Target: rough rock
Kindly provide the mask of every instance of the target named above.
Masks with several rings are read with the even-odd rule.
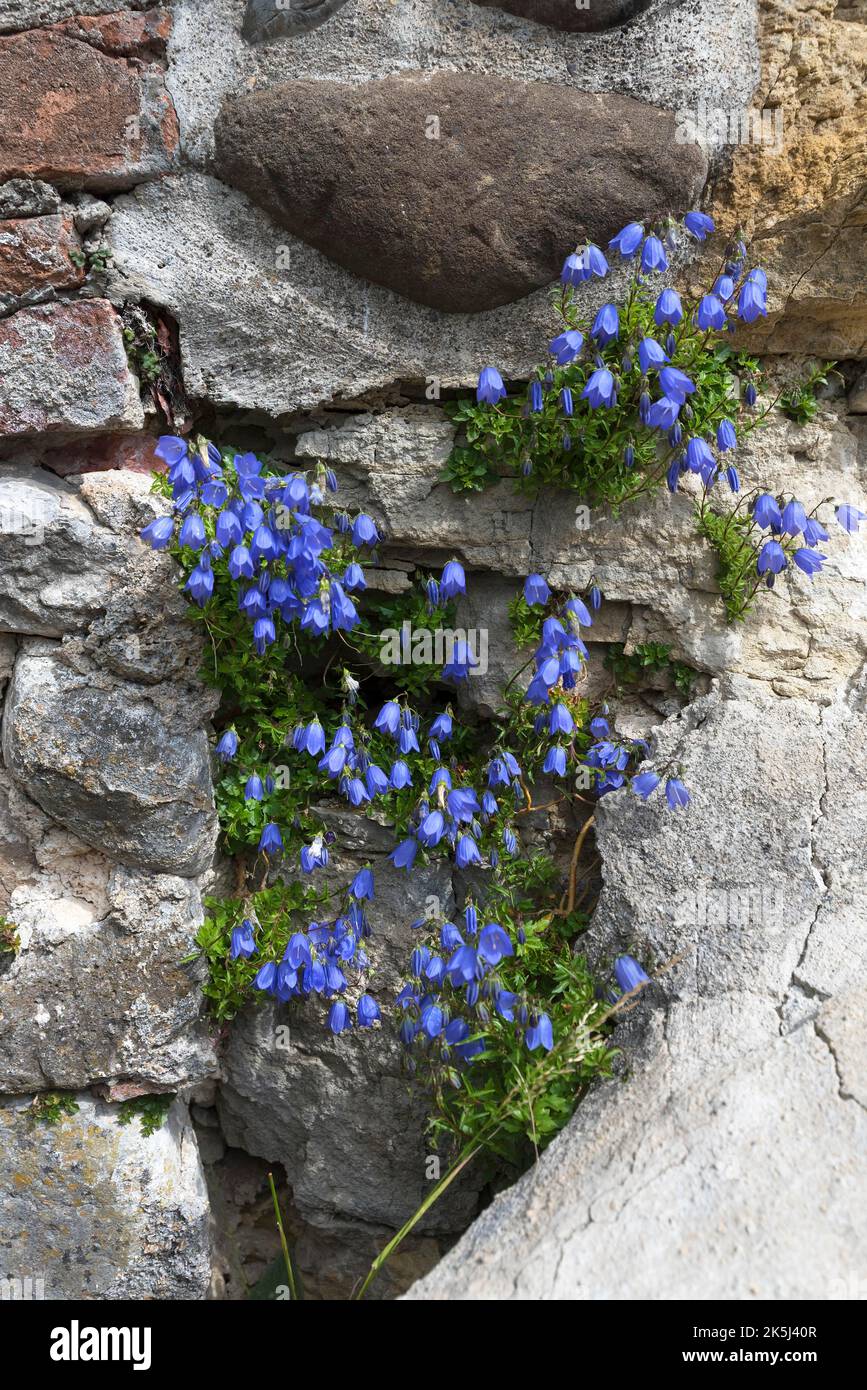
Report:
[[[625,948],[663,973],[622,1025],[631,1074],[597,1089],[535,1168],[491,1206],[440,1266],[412,1290],[410,1298],[627,1298],[793,1299],[838,1297],[837,1284],[858,1273],[857,1254],[867,1236],[857,1157],[867,1140],[867,1119],[849,1077],[865,1041],[863,1024],[846,1004],[823,1002],[829,984],[842,1001],[865,980],[865,870],[855,845],[863,832],[863,792],[846,792],[867,730],[863,690],[822,712],[807,700],[778,698],[758,683],[734,678],[657,731],[660,753],[683,762],[694,794],[687,825],[656,805],[625,796],[606,799],[596,815],[606,883],[587,943],[600,965]],[[821,917],[834,922],[835,974],[821,985],[809,962]],[[837,774],[825,760],[845,742]]]
[[[31,291],[43,291],[48,288],[74,288],[84,281],[84,265],[73,260],[72,253],[81,254],[81,247],[70,216],[54,215],[4,221],[0,221],[0,306],[8,304]]]
[[[141,429],[144,421],[137,383],[127,363],[118,316],[105,300],[94,300],[28,307],[0,322],[0,436],[57,432],[70,434]]]
[[[740,226],[769,277],[769,317],[758,321],[742,339],[754,350],[819,355],[825,359],[862,358],[867,354],[867,308],[864,284],[865,194],[867,163],[867,30],[863,13],[827,0],[808,5],[796,0],[758,0],[762,72],[752,110],[765,109],[768,139],[742,138],[739,130],[731,150],[731,167],[713,191],[714,215],[726,234]],[[733,103],[706,100],[705,124],[713,125],[716,107],[739,113]]]
[[[176,160],[178,140],[177,120],[158,67],[138,67],[60,31],[38,29],[0,39],[0,85],[6,94],[5,120],[0,135],[0,179],[27,177],[45,179],[61,187],[122,188],[165,173]]]
[[[216,832],[207,738],[195,725],[179,691],[169,719],[142,686],[117,678],[100,682],[68,669],[56,644],[37,642],[20,652],[6,698],[3,719],[3,755],[11,774],[48,814],[81,839],[127,864],[161,872],[189,875],[203,872],[212,857]]]
[[[196,1300],[206,1297],[210,1275],[207,1196],[195,1139],[184,1105],[176,1101],[165,1124],[150,1136],[144,1136],[137,1121],[120,1126],[116,1108],[82,1094],[77,1097],[78,1113],[61,1119],[56,1126],[33,1122],[27,1100],[10,1101],[0,1106],[0,1130],[4,1160],[0,1177],[3,1192],[0,1204],[0,1277],[40,1279],[45,1299],[148,1300]]]
[[[400,1046],[389,1029],[358,1030],[335,1039],[324,1027],[321,1013],[312,1002],[303,1008],[252,1006],[235,1020],[224,1057],[224,1078],[219,1100],[221,1122],[228,1144],[284,1165],[298,1212],[310,1224],[327,1227],[338,1217],[377,1227],[395,1227],[414,1213],[429,1187],[424,1158],[432,1151],[424,1139],[424,1105],[400,1067]],[[339,831],[337,849],[327,871],[327,884],[338,885],[368,860],[374,869],[376,896],[369,913],[373,934],[370,951],[376,967],[366,987],[385,1003],[401,985],[414,942],[410,922],[427,911],[450,913],[454,902],[448,865],[421,866],[409,877],[386,862],[385,851],[393,846],[393,835],[340,810],[327,822]],[[455,1231],[463,1228],[476,1205],[473,1182],[460,1185],[433,1209],[422,1230]],[[345,851],[347,822],[354,822],[357,850]]]
[[[480,5],[493,6],[534,22],[570,32],[592,32],[607,29],[625,24],[650,5],[653,0],[589,0],[581,6],[576,5],[574,0],[476,0]]]
[[[523,21],[501,10],[443,0],[427,0],[423,6],[396,5],[390,0],[355,0],[339,9],[326,23],[287,42],[251,43],[241,35],[247,0],[210,0],[206,8],[194,0],[176,0],[168,81],[181,126],[185,155],[203,168],[212,151],[214,120],[225,96],[295,79],[362,83],[415,68],[470,73],[569,86],[579,91],[621,93],[670,111],[695,111],[700,102],[727,108],[748,105],[759,76],[755,0],[691,0],[690,4],[653,4],[626,27],[590,35],[577,35]]]
[[[673,116],[627,97],[579,93],[562,86],[455,73],[409,73],[358,86],[325,82],[294,82],[228,100],[215,125],[216,171],[225,182],[244,191],[288,230],[361,277],[389,287],[411,299],[451,313],[478,313],[513,301],[554,280],[570,247],[587,239],[604,244],[630,218],[651,218],[696,201],[706,179],[706,158],[697,145],[676,145]],[[581,187],[580,204],[574,197],[575,180]],[[568,146],[557,138],[568,129]]]
[[[78,14],[84,7],[89,15],[110,14],[123,10],[141,10],[150,4],[152,0],[86,0],[86,7],[81,0],[0,0],[0,33],[23,30],[55,23]]]
[[[493,570],[513,581],[513,595],[527,572],[541,571],[560,592],[586,591],[595,576],[607,601],[629,605],[626,645],[658,640],[669,645],[675,657],[713,674],[731,670],[771,681],[776,692],[831,701],[838,689],[854,678],[867,655],[867,604],[863,586],[867,549],[864,534],[849,537],[834,524],[821,584],[794,573],[769,596],[763,594],[747,624],[729,625],[717,587],[715,554],[694,535],[694,497],[658,492],[624,508],[618,519],[601,509],[591,509],[588,526],[577,528],[579,495],[546,491],[536,502],[504,480],[480,494],[456,494],[438,478],[455,438],[454,427],[436,406],[413,407],[349,417],[341,426],[300,434],[296,448],[300,459],[323,458],[335,469],[348,504],[369,509],[384,531],[383,559],[412,557],[432,565],[456,555],[473,570]],[[867,509],[867,458],[863,444],[838,406],[829,404],[814,424],[800,428],[780,415],[749,437],[737,456],[744,487],[778,488],[781,480],[810,507],[829,497]],[[494,631],[504,631],[502,613]],[[613,633],[604,640],[625,640]]]
[[[143,300],[165,306],[178,322],[185,387],[191,397],[279,416],[338,398],[352,398],[401,379],[430,380],[444,388],[476,380],[480,363],[497,359],[508,376],[524,376],[538,359],[539,345],[549,338],[555,322],[544,290],[517,304],[479,315],[446,318],[425,306],[412,304],[375,285],[368,286],[311,247],[289,236],[239,193],[206,176],[189,174],[147,185],[117,199],[110,227],[114,258],[109,289],[114,301]],[[589,288],[588,303],[597,305],[617,290],[620,279],[611,277]]]
[[[348,0],[287,0],[280,3],[275,0],[247,0],[243,29],[244,37],[254,42],[270,42],[283,37],[304,33],[326,23]]]
[[[60,195],[52,186],[40,180],[22,179],[13,179],[0,186],[0,218],[12,218],[35,217],[56,213],[60,206]]]
[[[216,1073],[217,1066],[206,1020],[202,1016],[201,965],[181,965],[194,950],[193,940],[204,913],[194,881],[118,867],[39,813],[0,771],[0,879],[3,915],[14,924],[21,947],[0,975],[0,1092],[20,1094],[50,1087],[78,1090],[97,1082],[133,1079],[146,1089],[171,1091]]]

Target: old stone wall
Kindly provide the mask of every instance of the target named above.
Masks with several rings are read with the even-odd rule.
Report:
[[[276,1254],[264,1176],[275,1166],[313,1293],[341,1296],[425,1192],[423,1112],[408,1092],[388,1037],[330,1039],[313,1020],[293,1019],[290,1046],[276,1048],[273,1012],[250,1008],[226,1031],[208,1020],[193,943],[207,893],[225,891],[213,801],[210,723],[220,697],[198,679],[202,653],[167,557],[145,549],[136,533],[160,509],[149,489],[155,435],[192,424],[306,467],[324,459],[384,531],[379,590],[398,593],[415,567],[459,556],[472,574],[463,617],[490,630],[491,672],[466,695],[483,715],[497,705],[510,597],[530,569],[564,590],[599,580],[607,601],[594,643],[663,641],[704,676],[686,709],[643,691],[632,714],[686,764],[695,793],[689,831],[651,807],[610,797],[598,817],[604,888],[589,947],[600,963],[624,947],[673,966],[620,1031],[630,1078],[597,1089],[537,1168],[494,1203],[412,1297],[679,1297],[767,1297],[838,1296],[866,1234],[853,1157],[864,1144],[863,1031],[867,543],[841,540],[820,584],[797,574],[741,628],[726,624],[712,554],[694,535],[688,496],[658,497],[576,533],[572,496],[519,497],[507,480],[469,499],[439,481],[455,435],[435,393],[470,385],[487,362],[519,380],[550,335],[549,286],[577,238],[607,239],[629,216],[707,206],[726,233],[742,228],[769,274],[770,316],[737,339],[784,371],[820,357],[841,363],[814,422],[799,428],[779,415],[742,455],[744,483],[793,489],[808,505],[836,493],[867,510],[864,253],[866,11],[841,0],[606,0],[581,11],[566,0],[333,0],[275,5],[272,0],[0,0],[0,700],[0,918],[14,926],[21,949],[0,955],[0,1277],[44,1277],[47,1297],[241,1297]],[[415,904],[455,890],[441,869],[405,880],[385,864],[389,835],[345,813],[334,874],[372,858],[377,865],[382,986],[397,982]],[[391,1296],[428,1270],[478,1210],[480,1178],[438,1207],[381,1290]],[[117,1121],[122,1098],[174,1092],[167,1123],[149,1137]],[[79,1108],[48,1128],[34,1119],[34,1102],[62,1090]]]

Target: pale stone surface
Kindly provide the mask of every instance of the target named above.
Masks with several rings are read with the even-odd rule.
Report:
[[[857,1019],[847,991],[863,982],[867,962],[864,865],[845,853],[863,823],[825,780],[824,750],[865,736],[864,692],[827,713],[838,726],[823,730],[820,711],[807,700],[781,699],[757,683],[734,678],[656,731],[660,754],[681,760],[694,795],[687,821],[625,795],[607,798],[597,813],[606,885],[589,934],[590,951],[600,965],[627,949],[652,968],[669,967],[621,1027],[630,1075],[599,1087],[535,1168],[494,1203],[433,1273],[414,1287],[409,1298],[512,1299],[836,1298],[847,1276],[859,1276],[858,1254],[867,1236],[858,1157],[867,1139],[867,1119],[851,1077],[865,1044],[863,1012]],[[832,988],[841,993],[833,1005],[798,985],[821,914],[833,915],[840,951]],[[838,844],[849,882],[841,892],[825,855],[827,843]]]
[[[197,1300],[206,1297],[210,1275],[207,1196],[194,1134],[184,1106],[176,1101],[165,1124],[149,1137],[142,1134],[137,1120],[123,1127],[117,1123],[118,1108],[79,1094],[79,1112],[50,1127],[30,1120],[29,1097],[0,1104],[0,1132],[4,1161],[0,1170],[0,1278],[41,1279],[45,1299],[144,1300]]]
[[[90,675],[70,671],[56,646],[43,642],[22,650],[4,703],[3,757],[14,779],[50,815],[82,839],[127,864],[158,871],[191,875],[205,871],[213,856],[216,828],[207,739],[177,695],[170,722],[143,688],[118,678],[99,686]]]

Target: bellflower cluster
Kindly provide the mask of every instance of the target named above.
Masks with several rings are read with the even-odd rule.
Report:
[[[253,988],[283,1003],[313,995],[328,1003],[327,1026],[333,1034],[340,1034],[353,1026],[352,1005],[345,997],[351,978],[357,978],[370,964],[363,943],[371,932],[362,901],[373,897],[373,875],[368,867],[359,872],[348,890],[343,910],[333,921],[309,923],[305,930],[293,931],[280,961],[266,961],[260,967],[253,981]],[[359,1027],[369,1027],[381,1017],[376,999],[362,992],[355,1002],[355,1018]],[[239,944],[238,953],[248,955],[255,953],[254,929],[252,922],[246,921],[232,933],[234,956],[236,936]]]
[[[497,922],[485,922],[472,902],[463,911],[463,930],[449,920],[440,922],[435,949],[425,945],[417,946],[410,957],[409,976],[395,998],[400,1017],[399,1036],[406,1049],[423,1052],[445,1070],[468,1066],[487,1049],[482,1035],[494,1015],[513,1026],[529,1051],[553,1049],[554,1041],[550,1017],[532,1000],[503,987],[499,967],[516,953],[510,934]],[[453,1084],[460,1084],[458,1073],[453,1075]]]
[[[314,638],[325,638],[333,631],[351,631],[360,621],[351,593],[364,589],[363,571],[352,551],[369,553],[380,539],[375,523],[365,514],[329,513],[326,496],[338,488],[332,471],[321,467],[312,483],[301,473],[268,475],[256,455],[247,453],[224,459],[214,445],[201,440],[193,444],[174,436],[162,436],[154,452],[166,463],[174,514],[155,518],[140,534],[154,549],[166,549],[172,542],[198,557],[184,586],[194,603],[203,608],[214,595],[216,562],[221,564],[237,588],[239,609],[250,622],[253,646],[260,656],[276,640],[280,624],[295,625]]]

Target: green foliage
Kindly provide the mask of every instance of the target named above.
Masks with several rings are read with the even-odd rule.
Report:
[[[16,926],[4,917],[0,917],[0,957],[7,954],[16,955],[20,949],[20,940]]]
[[[612,671],[617,686],[634,686],[639,684],[649,675],[663,675],[669,679],[681,695],[688,698],[697,672],[687,664],[671,659],[671,648],[665,644],[650,642],[636,645],[631,653],[625,654],[623,644],[612,644],[605,658],[605,666]]]
[[[416,662],[380,664],[385,632],[402,633],[404,623],[409,623],[411,633],[420,630],[453,629],[456,621],[454,601],[447,603],[429,613],[424,595],[414,586],[401,595],[394,597],[366,596],[361,611],[362,622],[349,635],[348,642],[380,672],[387,675],[390,686],[397,690],[403,690],[416,699],[430,694],[431,688],[439,683],[441,666],[435,663]]]
[[[138,1118],[142,1134],[148,1137],[152,1136],[165,1122],[175,1097],[174,1093],[157,1095],[146,1095],[126,1100],[120,1103],[116,1120],[122,1127],[131,1124],[134,1119]]]
[[[433,1135],[465,1143],[483,1138],[487,1148],[517,1168],[543,1149],[567,1123],[586,1088],[595,1078],[609,1074],[613,1054],[603,1023],[608,1006],[597,998],[596,984],[584,958],[574,953],[574,937],[587,926],[588,918],[577,912],[564,919],[547,912],[527,917],[541,901],[549,900],[558,873],[548,855],[513,861],[485,903],[485,917],[499,922],[517,942],[519,926],[526,939],[500,968],[502,987],[519,995],[542,1000],[552,1022],[556,1046],[550,1054],[540,1048],[530,1053],[523,1039],[523,1029],[492,1012],[489,1024],[473,1036],[484,1038],[486,1048],[460,1076],[432,1072],[431,1079],[435,1109],[431,1124]]]
[[[535,606],[529,606],[521,593],[509,604],[508,613],[517,648],[522,648],[538,642],[541,622],[541,609]]]
[[[207,915],[195,941],[208,962],[209,977],[202,989],[219,1021],[231,1020],[244,1004],[257,997],[249,986],[263,963],[281,960],[288,940],[296,927],[306,926],[334,894],[299,882],[281,883],[252,894],[247,898],[205,899]],[[246,916],[254,922],[257,951],[250,959],[230,960],[231,932]]]
[[[779,405],[786,415],[800,425],[812,422],[821,407],[816,395],[817,389],[828,384],[828,375],[836,363],[827,362],[818,366],[801,382],[794,385],[783,391],[779,398]]]
[[[580,394],[596,366],[595,355],[586,354],[565,366],[540,366],[534,376],[546,383],[542,411],[527,412],[525,395],[508,396],[493,407],[468,398],[444,406],[459,428],[459,435],[444,474],[457,491],[471,487],[477,491],[504,474],[514,476],[518,489],[533,492],[546,485],[574,488],[588,505],[607,504],[615,508],[632,497],[662,483],[674,450],[659,450],[661,435],[640,423],[639,400],[646,383],[640,372],[637,355],[627,371],[621,366],[625,342],[660,336],[652,316],[659,287],[640,287],[633,282],[620,313],[620,338],[599,350],[605,365],[621,379],[616,407],[592,410]],[[719,346],[693,325],[688,312],[676,331],[677,347],[671,361],[690,376],[697,387],[682,415],[690,432],[710,437],[721,420],[738,413],[739,372],[745,369],[726,346]],[[556,304],[564,328],[580,328],[588,343],[590,322],[582,317],[577,296],[557,293]],[[574,415],[570,418],[563,412],[560,393],[565,386],[572,392]],[[632,446],[635,456],[631,468],[623,461],[625,448]]]
[[[77,1114],[80,1108],[72,1092],[54,1091],[39,1094],[34,1099],[29,1108],[31,1123],[38,1123],[48,1126],[55,1126],[64,1118]]]
[[[716,550],[719,564],[717,580],[729,620],[733,622],[743,620],[752,608],[758,588],[756,568],[757,550],[752,538],[754,528],[750,518],[739,513],[718,514],[708,507],[698,514],[699,530]]]

